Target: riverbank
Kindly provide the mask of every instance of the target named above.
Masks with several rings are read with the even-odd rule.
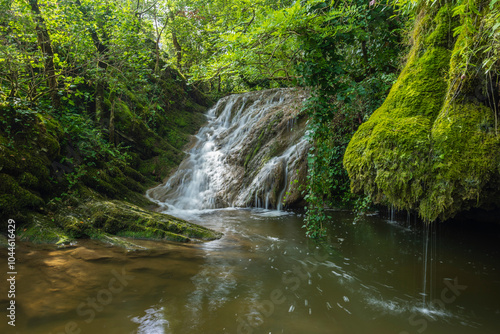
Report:
[[[150,118],[145,117],[153,106],[145,104],[152,93],[141,93],[126,91],[114,101],[106,100],[103,106],[107,119],[97,118],[96,105],[90,100],[82,101],[76,97],[58,108],[40,103],[10,98],[0,104],[0,222],[0,226],[4,232],[9,218],[17,222],[17,236],[22,240],[43,243],[68,244],[77,239],[117,240],[115,236],[179,241],[210,240],[221,237],[219,233],[202,228],[176,218],[151,211],[155,205],[143,196],[146,190],[162,181],[184,158],[183,148],[205,120],[204,112],[212,103],[204,95],[185,83],[179,73],[166,67],[158,77],[150,77],[150,86],[159,90],[158,94],[166,98],[156,102],[156,107],[161,108],[161,113],[152,113]],[[91,91],[92,87],[82,84],[76,88],[83,91]],[[109,136],[111,124],[114,137]]]

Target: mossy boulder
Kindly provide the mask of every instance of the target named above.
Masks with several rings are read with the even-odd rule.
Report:
[[[31,223],[22,230],[19,235],[22,240],[43,243],[66,243],[79,238],[91,238],[106,241],[118,239],[113,236],[129,237],[139,239],[168,240],[182,242],[188,242],[194,240],[206,241],[220,238],[222,234],[217,232],[172,216],[144,209],[140,207],[123,201],[96,199],[81,203],[74,207],[69,206],[61,209],[50,216],[35,214],[30,217]]]
[[[18,231],[17,235],[21,241],[28,241],[36,243],[52,244],[61,245],[70,243],[73,239],[68,232],[65,231],[52,220],[48,217],[44,215],[35,213],[29,215],[29,219],[30,223]]]
[[[153,239],[162,239],[176,241],[189,241],[190,239],[209,240],[217,239],[221,237],[221,233],[188,222],[172,216],[144,209],[138,206],[121,201],[113,200],[115,201],[92,201],[84,204],[75,210],[71,210],[66,214],[60,212],[59,217],[66,219],[65,227],[73,232],[72,233],[92,236],[92,233],[101,233],[138,238]]]
[[[115,166],[106,166],[100,169],[89,167],[82,176],[81,180],[84,185],[109,198],[125,200],[141,205],[150,205],[151,203],[145,199],[143,195],[148,185],[151,185],[142,174],[123,163],[116,162]]]
[[[488,207],[499,204],[500,186],[500,139],[495,123],[495,113],[492,108],[476,97],[469,79],[459,75],[455,67],[457,63],[457,40],[453,35],[454,28],[459,24],[459,19],[452,14],[453,8],[450,4],[441,6],[423,6],[416,20],[413,36],[414,43],[405,66],[382,106],[357,131],[348,145],[344,158],[344,165],[350,177],[352,191],[366,194],[375,202],[393,206],[400,209],[417,211],[425,221],[444,220],[454,216],[458,212],[474,207]]]

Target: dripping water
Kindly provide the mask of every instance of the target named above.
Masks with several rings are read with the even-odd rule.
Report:
[[[423,248],[424,258],[423,264],[424,268],[423,283],[423,291],[422,293],[423,303],[422,307],[425,309],[427,305],[426,301],[427,293],[427,279],[428,259],[429,237],[429,223],[426,223],[423,230],[424,235],[423,240],[424,240],[423,244],[424,250]]]

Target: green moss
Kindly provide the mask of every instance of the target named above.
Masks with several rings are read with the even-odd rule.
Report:
[[[434,15],[426,12],[417,20],[415,42],[406,65],[383,105],[358,129],[348,146],[344,158],[344,164],[350,176],[352,191],[367,194],[374,202],[394,205],[397,209],[416,210],[425,221],[449,218],[459,211],[483,205],[488,202],[496,190],[490,191],[498,181],[500,156],[499,138],[494,132],[493,113],[489,108],[466,98],[456,99],[452,102],[449,93],[455,90],[457,80],[451,79],[449,72],[454,73],[453,65],[456,60],[451,57],[454,40],[451,35],[456,22],[451,19],[450,6],[445,5]],[[462,96],[468,90],[461,90]]]
[[[176,125],[180,126],[181,127],[186,127],[188,124],[186,120],[182,117],[179,117],[175,118],[175,121]]]
[[[435,27],[433,31],[425,37],[425,43],[428,45],[440,46],[449,48],[450,42],[452,41],[452,37],[450,33],[452,29],[456,24],[457,18],[454,18],[452,14],[452,9],[450,4],[446,4],[440,9],[436,15],[433,20]]]
[[[19,184],[23,186],[29,186],[27,187],[36,186],[39,182],[39,181],[37,177],[36,177],[32,174],[28,172],[24,172],[19,178]]]
[[[101,234],[99,238],[100,240],[111,244],[115,246],[124,248],[128,250],[144,250],[145,248],[136,244],[130,240],[128,240],[125,238],[120,237],[104,233],[102,234]]]
[[[438,218],[445,219],[449,218],[459,211],[468,209],[488,203],[493,194],[486,190],[492,187],[498,177],[498,165],[500,161],[500,139],[494,131],[494,120],[490,109],[482,105],[470,103],[455,103],[446,106],[432,128],[433,150],[431,170],[435,176],[428,185],[428,194],[422,201],[420,205],[420,211],[425,218],[431,221]]]
[[[89,201],[82,201],[75,206],[61,206],[58,211],[50,216],[34,213],[29,214],[25,220],[30,223],[21,226],[19,235],[21,240],[39,243],[67,243],[78,238],[90,238],[104,241],[119,245],[126,245],[126,248],[135,248],[130,242],[120,241],[116,236],[144,239],[165,240],[184,242],[195,240],[211,240],[220,238],[222,234],[171,216],[143,209],[137,206],[120,201],[107,201],[91,195]]]
[[[191,239],[211,240],[220,238],[221,234],[216,232],[171,216],[146,210],[134,205],[119,201],[92,200],[70,209],[62,209],[56,214],[55,219],[56,224],[69,235],[75,238],[87,238],[102,239],[106,236],[113,235],[145,239],[180,241],[185,242]]]
[[[19,211],[26,207],[30,208],[34,208],[42,206],[44,202],[40,197],[25,189],[19,185],[15,178],[7,174],[0,173],[0,210],[4,213],[11,213]]]
[[[246,170],[246,168],[248,164],[252,159],[257,154],[261,147],[266,133],[266,128],[264,128],[261,132],[258,138],[253,150],[251,150],[249,154],[245,157],[244,167]]]
[[[426,159],[429,148],[428,134],[430,125],[430,121],[424,116],[411,117],[391,120],[387,119],[379,121],[376,125],[367,123],[356,138],[350,146],[346,159],[355,156],[359,159],[356,173],[358,177],[352,180],[351,186],[354,192],[363,189],[368,193],[378,202],[390,202],[401,208],[412,208],[415,202],[419,199],[423,192],[422,184],[426,181],[426,174],[422,172],[422,164]],[[347,171],[354,172],[353,163]]]
[[[144,182],[145,180],[144,176],[129,167],[121,166],[117,162],[117,166],[109,166],[102,169],[88,168],[82,178],[83,184],[108,197],[113,198],[134,200],[140,198],[146,189],[145,185],[139,182]]]
[[[101,235],[101,231],[93,226],[93,222],[83,216],[77,212],[73,212],[71,210],[61,212],[57,215],[55,220],[58,226],[59,226],[69,235],[74,238],[97,238]]]
[[[37,138],[36,142],[40,151],[46,153],[49,159],[55,159],[60,153],[60,149],[59,138],[62,138],[64,134],[63,128],[59,122],[49,115],[38,113],[37,115],[39,122],[40,127],[40,132]]]
[[[180,151],[174,150],[166,150],[161,154],[150,159],[141,161],[138,167],[138,170],[141,174],[152,177],[157,181],[161,182],[165,178],[169,175],[170,171],[174,168],[177,167],[184,157],[184,153]]]
[[[146,181],[145,176],[140,173],[134,169],[128,166],[122,166],[124,167],[120,169],[123,171],[123,174],[140,183],[142,183]]]
[[[31,214],[29,220],[32,222],[26,226],[18,232],[18,236],[21,240],[26,241],[37,243],[67,244],[74,239],[71,237],[47,217],[43,215],[39,214]]]
[[[424,43],[417,41],[415,48],[421,49],[423,53],[415,52],[406,65],[382,106],[378,109],[366,123],[362,124],[348,145],[344,159],[344,164],[351,178],[351,187],[354,192],[363,192],[371,197],[375,202],[390,203],[401,209],[415,209],[424,192],[423,188],[428,176],[425,170],[428,165],[427,157],[430,147],[430,135],[432,123],[437,116],[441,108],[446,94],[447,84],[444,76],[448,68],[451,52],[444,47],[433,45],[441,39],[431,38]],[[443,34],[441,30],[436,27],[432,34]],[[446,15],[436,16],[444,19]],[[438,19],[437,26],[441,25]]]
[[[203,105],[193,102],[189,100],[186,100],[186,106],[187,108],[196,112],[201,113],[205,112],[207,108],[206,107],[207,104]],[[205,103],[207,103],[206,100]]]

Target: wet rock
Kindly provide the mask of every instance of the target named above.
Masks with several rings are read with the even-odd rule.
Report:
[[[218,239],[222,234],[195,224],[164,214],[152,211],[118,200],[96,200],[82,203],[76,207],[61,209],[51,219],[42,215],[33,216],[32,224],[19,233],[19,237],[23,240],[41,243],[51,243],[62,244],[67,243],[76,238],[89,238],[101,240],[117,245],[133,249],[138,247],[132,243],[115,238],[114,236],[128,237],[139,239],[165,240],[185,242],[198,240],[202,241]],[[102,259],[101,255],[92,255],[90,251],[79,250],[75,255],[85,260],[93,260]]]

